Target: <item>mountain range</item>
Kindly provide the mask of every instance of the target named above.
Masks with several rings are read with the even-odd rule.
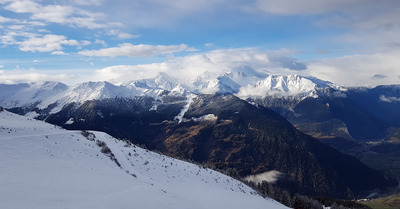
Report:
[[[251,176],[273,172],[279,172],[277,183],[293,191],[316,196],[328,196],[344,198],[360,197],[377,188],[383,189],[396,183],[393,179],[370,169],[353,157],[343,154],[313,138],[308,135],[321,139],[343,139],[349,142],[360,143],[371,141],[378,141],[388,136],[387,130],[396,130],[399,124],[398,120],[400,101],[399,86],[387,86],[372,88],[346,88],[312,77],[272,75],[250,75],[240,72],[230,72],[218,75],[206,73],[194,79],[182,81],[163,73],[158,74],[155,78],[127,81],[116,84],[105,82],[88,82],[70,86],[56,82],[51,82],[5,85],[0,85],[0,105],[10,111],[59,125],[67,129],[103,131],[117,138],[124,138],[136,144],[142,144],[153,150],[158,150],[171,156],[189,159],[221,169],[232,169],[241,177]],[[342,145],[334,147],[341,150]]]
[[[182,81],[171,77],[165,73],[160,73],[153,78],[121,82],[118,86],[107,82],[88,82],[70,86],[57,82],[44,82],[12,85],[0,84],[0,105],[6,108],[11,109],[21,114],[28,114],[34,117],[44,119],[50,114],[57,113],[70,104],[74,104],[76,109],[87,101],[117,98],[135,99],[148,97],[152,99],[154,108],[169,98],[175,97],[182,100],[192,94],[233,94],[244,100],[269,108],[277,112],[288,120],[300,130],[317,138],[340,137],[360,141],[378,141],[386,137],[387,130],[392,127],[399,127],[400,123],[398,119],[400,115],[400,86],[379,86],[374,88],[358,87],[347,88],[312,77],[304,77],[297,75],[282,76],[274,75],[263,76],[256,74],[250,75],[240,72],[230,72],[218,75],[207,72],[194,79]]]

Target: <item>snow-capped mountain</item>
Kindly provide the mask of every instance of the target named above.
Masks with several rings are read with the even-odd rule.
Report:
[[[38,82],[36,83],[10,85],[0,85],[0,102],[3,107],[8,108],[12,108],[17,107],[33,109],[33,108],[44,109],[49,109],[50,113],[58,112],[66,105],[72,103],[82,104],[83,102],[91,100],[100,100],[108,98],[122,97],[123,98],[130,98],[136,95],[141,95],[136,89],[129,89],[124,86],[114,86],[113,84],[106,82],[86,82],[74,86],[70,86],[57,82]]]
[[[41,107],[47,107],[44,105],[48,105],[52,103],[57,100],[60,95],[68,89],[68,86],[59,82],[36,82],[38,83],[21,84],[11,85],[1,84],[0,87],[1,91],[0,92],[0,97],[1,105],[5,107],[14,107],[31,105],[35,104],[38,105],[41,103],[45,104]]]
[[[66,105],[73,104],[78,107],[87,101],[120,98],[133,99],[139,97],[149,97],[154,98],[154,102],[163,102],[165,96],[182,97],[186,97],[191,94],[234,94],[243,99],[255,98],[274,97],[280,98],[287,97],[295,97],[298,102],[307,97],[318,97],[323,90],[328,88],[340,91],[340,87],[328,82],[313,78],[296,75],[282,76],[272,75],[265,77],[260,77],[260,75],[247,75],[241,72],[230,72],[218,75],[207,72],[192,80],[181,81],[164,73],[160,73],[152,79],[147,79],[135,80],[117,85],[104,81],[100,82],[86,82],[72,86],[68,86],[58,82],[43,82],[23,84],[7,85],[4,84],[0,85],[0,105],[6,108],[25,108],[24,114],[28,113],[32,116],[36,115],[38,111],[32,112],[35,108],[42,110],[48,113],[55,113],[61,111]]]
[[[224,75],[223,75],[216,78],[206,82],[203,83],[205,84],[200,85],[199,92],[202,93],[206,94],[225,93],[236,93],[240,90],[240,85],[231,80],[230,78]]]
[[[172,78],[167,74],[163,72],[161,73],[162,72],[158,73],[156,77],[152,79],[145,79],[133,82],[136,84],[138,84],[137,87],[141,87],[139,86],[140,84],[145,85],[142,87],[150,89],[152,88],[155,89],[170,90],[174,89],[178,84],[178,80],[177,82],[174,78]]]
[[[287,76],[279,75],[270,75],[264,79],[259,81],[254,85],[250,85],[242,87],[237,95],[242,98],[248,98],[257,97],[262,98],[267,96],[278,97],[297,97],[300,99],[308,97],[318,97],[319,93],[318,91],[322,89],[331,88],[336,90],[340,90],[340,87],[332,83],[325,81],[320,80],[316,78],[310,77],[304,77],[297,75],[291,75]]]
[[[239,92],[241,87],[249,85],[254,83],[263,78],[256,76],[248,76],[242,72],[229,72],[222,74],[218,75],[210,72],[206,72],[192,80],[187,81],[187,85],[191,91],[196,93],[213,94],[234,94]]]
[[[4,209],[25,208],[35,209],[56,208],[190,208],[261,208],[282,209],[288,208],[270,199],[264,199],[253,190],[240,182],[218,172],[142,149],[124,141],[118,140],[100,132],[72,131],[67,131],[55,126],[29,118],[2,111],[0,115],[0,165],[2,172],[0,172],[0,208]]]

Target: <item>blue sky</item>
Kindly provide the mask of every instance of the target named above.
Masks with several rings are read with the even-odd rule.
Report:
[[[400,2],[396,0],[223,0],[172,0],[168,1],[156,0],[141,1],[135,0],[0,0],[0,83],[14,83],[32,81],[57,80],[70,84],[89,80],[114,80],[128,71],[139,71],[141,77],[151,77],[156,71],[166,71],[177,74],[176,68],[187,72],[186,76],[195,76],[206,70],[219,71],[238,66],[252,68],[258,71],[262,70],[270,74],[297,74],[317,77],[344,85],[365,85],[396,84],[400,83]],[[289,63],[302,63],[303,68],[290,67]],[[197,66],[208,66],[203,70]],[[237,63],[234,67],[230,62]]]

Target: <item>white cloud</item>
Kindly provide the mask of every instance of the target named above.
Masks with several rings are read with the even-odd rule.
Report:
[[[13,1],[11,0],[8,0],[0,2],[3,3],[10,3],[4,7],[5,9],[18,13],[33,13],[37,11],[41,8],[39,4],[33,1],[27,0],[17,0]]]
[[[145,44],[134,45],[129,43],[121,44],[117,47],[106,48],[97,50],[86,50],[78,52],[79,54],[87,56],[111,57],[122,56],[136,57],[153,56],[161,54],[169,54],[184,51],[193,51],[196,49],[191,48],[184,44],[176,45],[143,45]]]
[[[118,33],[117,37],[120,39],[128,39],[137,38],[141,36],[139,35],[135,35],[127,33],[121,32],[119,33]]]
[[[309,63],[307,71],[310,75],[342,85],[349,86],[367,85],[374,86],[384,84],[396,84],[400,83],[399,74],[400,76],[400,61],[398,58],[400,55],[400,51],[390,51],[383,53],[378,53],[366,55],[354,55],[328,59],[313,61]]]
[[[112,30],[108,30],[108,33],[109,35],[117,37],[119,39],[129,39],[141,37],[141,35],[136,35],[123,32],[119,31],[120,30],[116,30],[110,29]]]
[[[69,54],[62,51],[54,51],[50,53],[53,55],[67,55]]]
[[[204,15],[215,14],[218,12],[225,12],[227,8],[232,7],[237,4],[238,0],[209,0],[205,1],[191,0],[176,0],[172,1],[152,0],[143,1],[139,0],[131,0],[129,1],[118,1],[118,3],[111,3],[106,6],[112,11],[112,15],[109,16],[119,21],[123,20],[124,25],[136,27],[142,27],[146,28],[151,27],[169,27],[178,23],[186,18],[191,17],[199,18],[199,21],[205,17]]]
[[[4,70],[0,70],[0,83],[12,84],[17,83],[31,82],[38,81],[58,81],[71,80],[75,77],[73,75],[61,74],[51,74],[40,72],[36,70],[32,69],[28,70],[14,70],[8,71]]]
[[[153,77],[159,72],[165,72],[174,77],[183,81],[194,78],[206,72],[217,74],[229,72],[243,72],[249,75],[256,75],[265,76],[269,74],[278,75],[284,75],[297,74],[305,76],[312,76],[344,86],[371,86],[400,83],[400,59],[400,52],[391,51],[386,53],[365,55],[358,55],[312,61],[310,62],[303,62],[292,57],[293,52],[289,50],[269,51],[263,51],[252,48],[246,48],[244,49],[214,50],[206,53],[202,53],[174,58],[166,62],[141,65],[112,66],[96,71],[95,80],[106,80],[115,83],[120,83],[126,81]],[[296,65],[292,66],[287,63],[294,62],[302,65],[306,69],[298,70]],[[380,75],[378,79],[373,79],[373,75]]]
[[[82,40],[79,45],[82,46],[86,46],[91,44],[93,42],[86,40]]]
[[[19,41],[21,38],[26,39],[33,38],[39,35],[37,34],[20,30],[7,30],[9,31],[5,31],[0,37],[0,42],[5,45],[14,45],[19,43],[20,42],[16,40],[18,39]]]
[[[400,102],[400,98],[396,97],[387,97],[384,95],[380,95],[380,101],[385,102],[391,103],[394,102]]]
[[[77,46],[81,44],[76,40],[64,40],[60,42],[62,43],[60,44],[64,45]]]
[[[107,29],[113,27],[117,25],[121,26],[123,24],[119,23],[107,22],[105,19],[105,14],[93,12],[68,5],[54,4],[41,4],[38,2],[30,0],[4,0],[0,3],[6,4],[4,8],[10,11],[17,13],[24,13],[31,14],[31,19],[43,21],[51,23],[55,23],[73,26],[73,27],[77,27],[93,29],[100,29],[98,28]],[[99,4],[102,2],[93,0],[86,3],[93,4]],[[83,1],[78,1],[74,3],[82,4]]]
[[[307,15],[324,14],[334,12],[344,12],[362,4],[366,2],[372,2],[369,0],[326,0],[322,1],[318,0],[304,0],[300,1],[296,0],[257,0],[255,4],[253,9],[272,14],[285,15]]]
[[[185,82],[189,79],[193,79],[206,72],[210,72],[217,75],[222,73],[231,72],[243,72],[248,75],[256,75],[265,76],[270,74],[279,75],[284,75],[297,74],[305,76],[312,76],[344,86],[368,85],[372,86],[390,84],[400,84],[400,59],[400,51],[389,51],[385,53],[378,53],[367,55],[357,55],[303,62],[292,57],[296,52],[289,50],[267,51],[260,50],[253,48],[243,48],[239,49],[216,50],[204,53],[198,53],[189,55],[182,57],[174,57],[165,62],[139,65],[124,65],[112,66],[94,71],[90,70],[81,70],[86,75],[79,77],[81,82],[90,80],[97,81],[108,81],[117,84],[128,81],[149,78],[156,76],[160,72],[165,72],[179,81]],[[286,63],[294,62],[303,64],[307,68],[302,70],[297,70]],[[14,74],[8,74],[7,80],[10,82],[14,79],[20,79]],[[74,80],[66,78],[61,81],[69,83],[77,83],[75,76]],[[51,53],[57,55],[65,55],[64,51],[56,50]],[[39,74],[43,77],[47,73],[39,73],[40,71],[33,72],[31,76]],[[44,44],[39,44],[32,48],[40,46]],[[88,61],[89,64],[93,61]],[[5,80],[4,73],[3,80]]]
[[[15,20],[8,18],[7,18],[3,16],[0,15],[0,23],[12,22]]]
[[[175,57],[166,62],[140,65],[134,65],[112,66],[96,71],[95,80],[106,80],[115,83],[119,83],[132,80],[154,77],[158,72],[165,72],[174,77],[183,81],[194,78],[206,72],[210,72],[218,75],[219,74],[234,71],[243,72],[250,75],[283,74],[287,75],[290,74],[297,73],[297,70],[281,66],[282,60],[296,60],[291,57],[288,50],[270,51],[262,51],[252,48],[243,48],[241,49],[216,50],[205,53],[200,53],[183,57]]]
[[[103,46],[104,47],[108,46],[107,45],[104,40],[102,40],[96,39],[94,43],[97,44],[99,44]]]
[[[16,30],[20,30],[26,28],[26,26],[24,25],[12,25],[8,26],[9,29]]]
[[[74,45],[76,46],[80,44],[75,40],[67,40],[65,36],[61,35],[58,35],[48,34],[41,37],[32,37],[19,43],[20,47],[19,47],[21,51],[40,52],[47,52],[58,51],[63,49],[62,45]]]
[[[247,9],[250,13],[256,14],[261,13],[265,13],[269,15],[290,16],[307,16],[309,21],[319,27],[334,28],[345,28],[346,30],[332,36],[331,41],[347,44],[355,44],[363,50],[377,51],[381,47],[394,42],[398,42],[398,36],[400,29],[400,1],[396,0],[376,1],[378,0],[304,0],[300,1],[296,0],[257,0],[255,4]]]
[[[246,177],[245,176],[245,180],[250,181],[256,183],[261,183],[264,181],[269,182],[267,183],[272,183],[272,184],[277,182],[284,174],[278,171],[274,170],[273,170],[271,171],[270,171],[255,175],[250,175]]]
[[[36,52],[46,52],[59,51],[52,54],[61,54],[65,55],[67,53],[60,53],[64,46],[77,46],[77,50],[92,43],[87,40],[77,41],[79,40],[68,39],[63,35],[54,35],[48,30],[52,27],[42,28],[47,25],[44,23],[56,23],[75,27],[98,28],[102,28],[106,31],[109,30],[109,26],[117,24],[113,23],[101,23],[105,14],[91,12],[87,11],[67,5],[47,4],[43,1],[23,0],[1,0],[2,8],[17,13],[23,13],[28,15],[17,15],[20,19],[11,19],[0,16],[0,22],[4,22],[5,27],[0,33],[0,43],[3,45],[17,45],[21,51]],[[121,37],[127,37],[128,34],[121,33]],[[25,16],[29,16],[27,20]]]
[[[0,42],[4,45],[12,45],[16,43],[16,40],[15,40],[13,35],[9,34],[5,34],[7,35],[2,35],[0,38]]]
[[[108,81],[117,84],[127,81],[149,78],[156,76],[158,72],[164,72],[168,70],[167,64],[163,63],[152,63],[154,64],[138,65],[124,65],[112,66],[101,69],[96,71],[94,75],[90,80],[99,81]]]
[[[43,20],[48,22],[59,23],[65,23],[69,21],[69,17],[74,13],[74,8],[69,6],[52,5],[48,5],[48,6],[41,7],[38,11],[32,11],[33,15],[32,14],[32,19]]]
[[[33,59],[33,63],[39,63],[44,61],[46,60],[39,60],[35,59],[34,61]]]
[[[79,41],[72,39],[68,39],[64,35],[45,34],[45,35],[26,32],[22,30],[13,30],[11,31],[6,31],[0,38],[0,43],[6,45],[18,45],[21,51],[38,52],[47,52],[58,51],[62,50],[64,45],[69,46],[74,46],[78,47],[85,46],[91,44],[91,42],[86,40]]]
[[[73,3],[80,5],[84,5],[86,6],[93,5],[98,6],[102,5],[102,3],[106,0],[73,0]]]

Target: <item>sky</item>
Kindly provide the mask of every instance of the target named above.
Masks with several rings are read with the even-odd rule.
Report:
[[[206,71],[219,72],[246,69],[267,74],[277,74],[281,75],[296,74],[315,77],[346,86],[371,86],[393,84],[400,84],[400,1],[396,0],[168,0],[52,0],[0,0],[0,83],[13,83],[43,81],[60,81],[67,84],[74,84],[79,82],[104,80],[116,82],[120,78],[133,80],[152,77],[159,71],[182,77],[195,77]]]

